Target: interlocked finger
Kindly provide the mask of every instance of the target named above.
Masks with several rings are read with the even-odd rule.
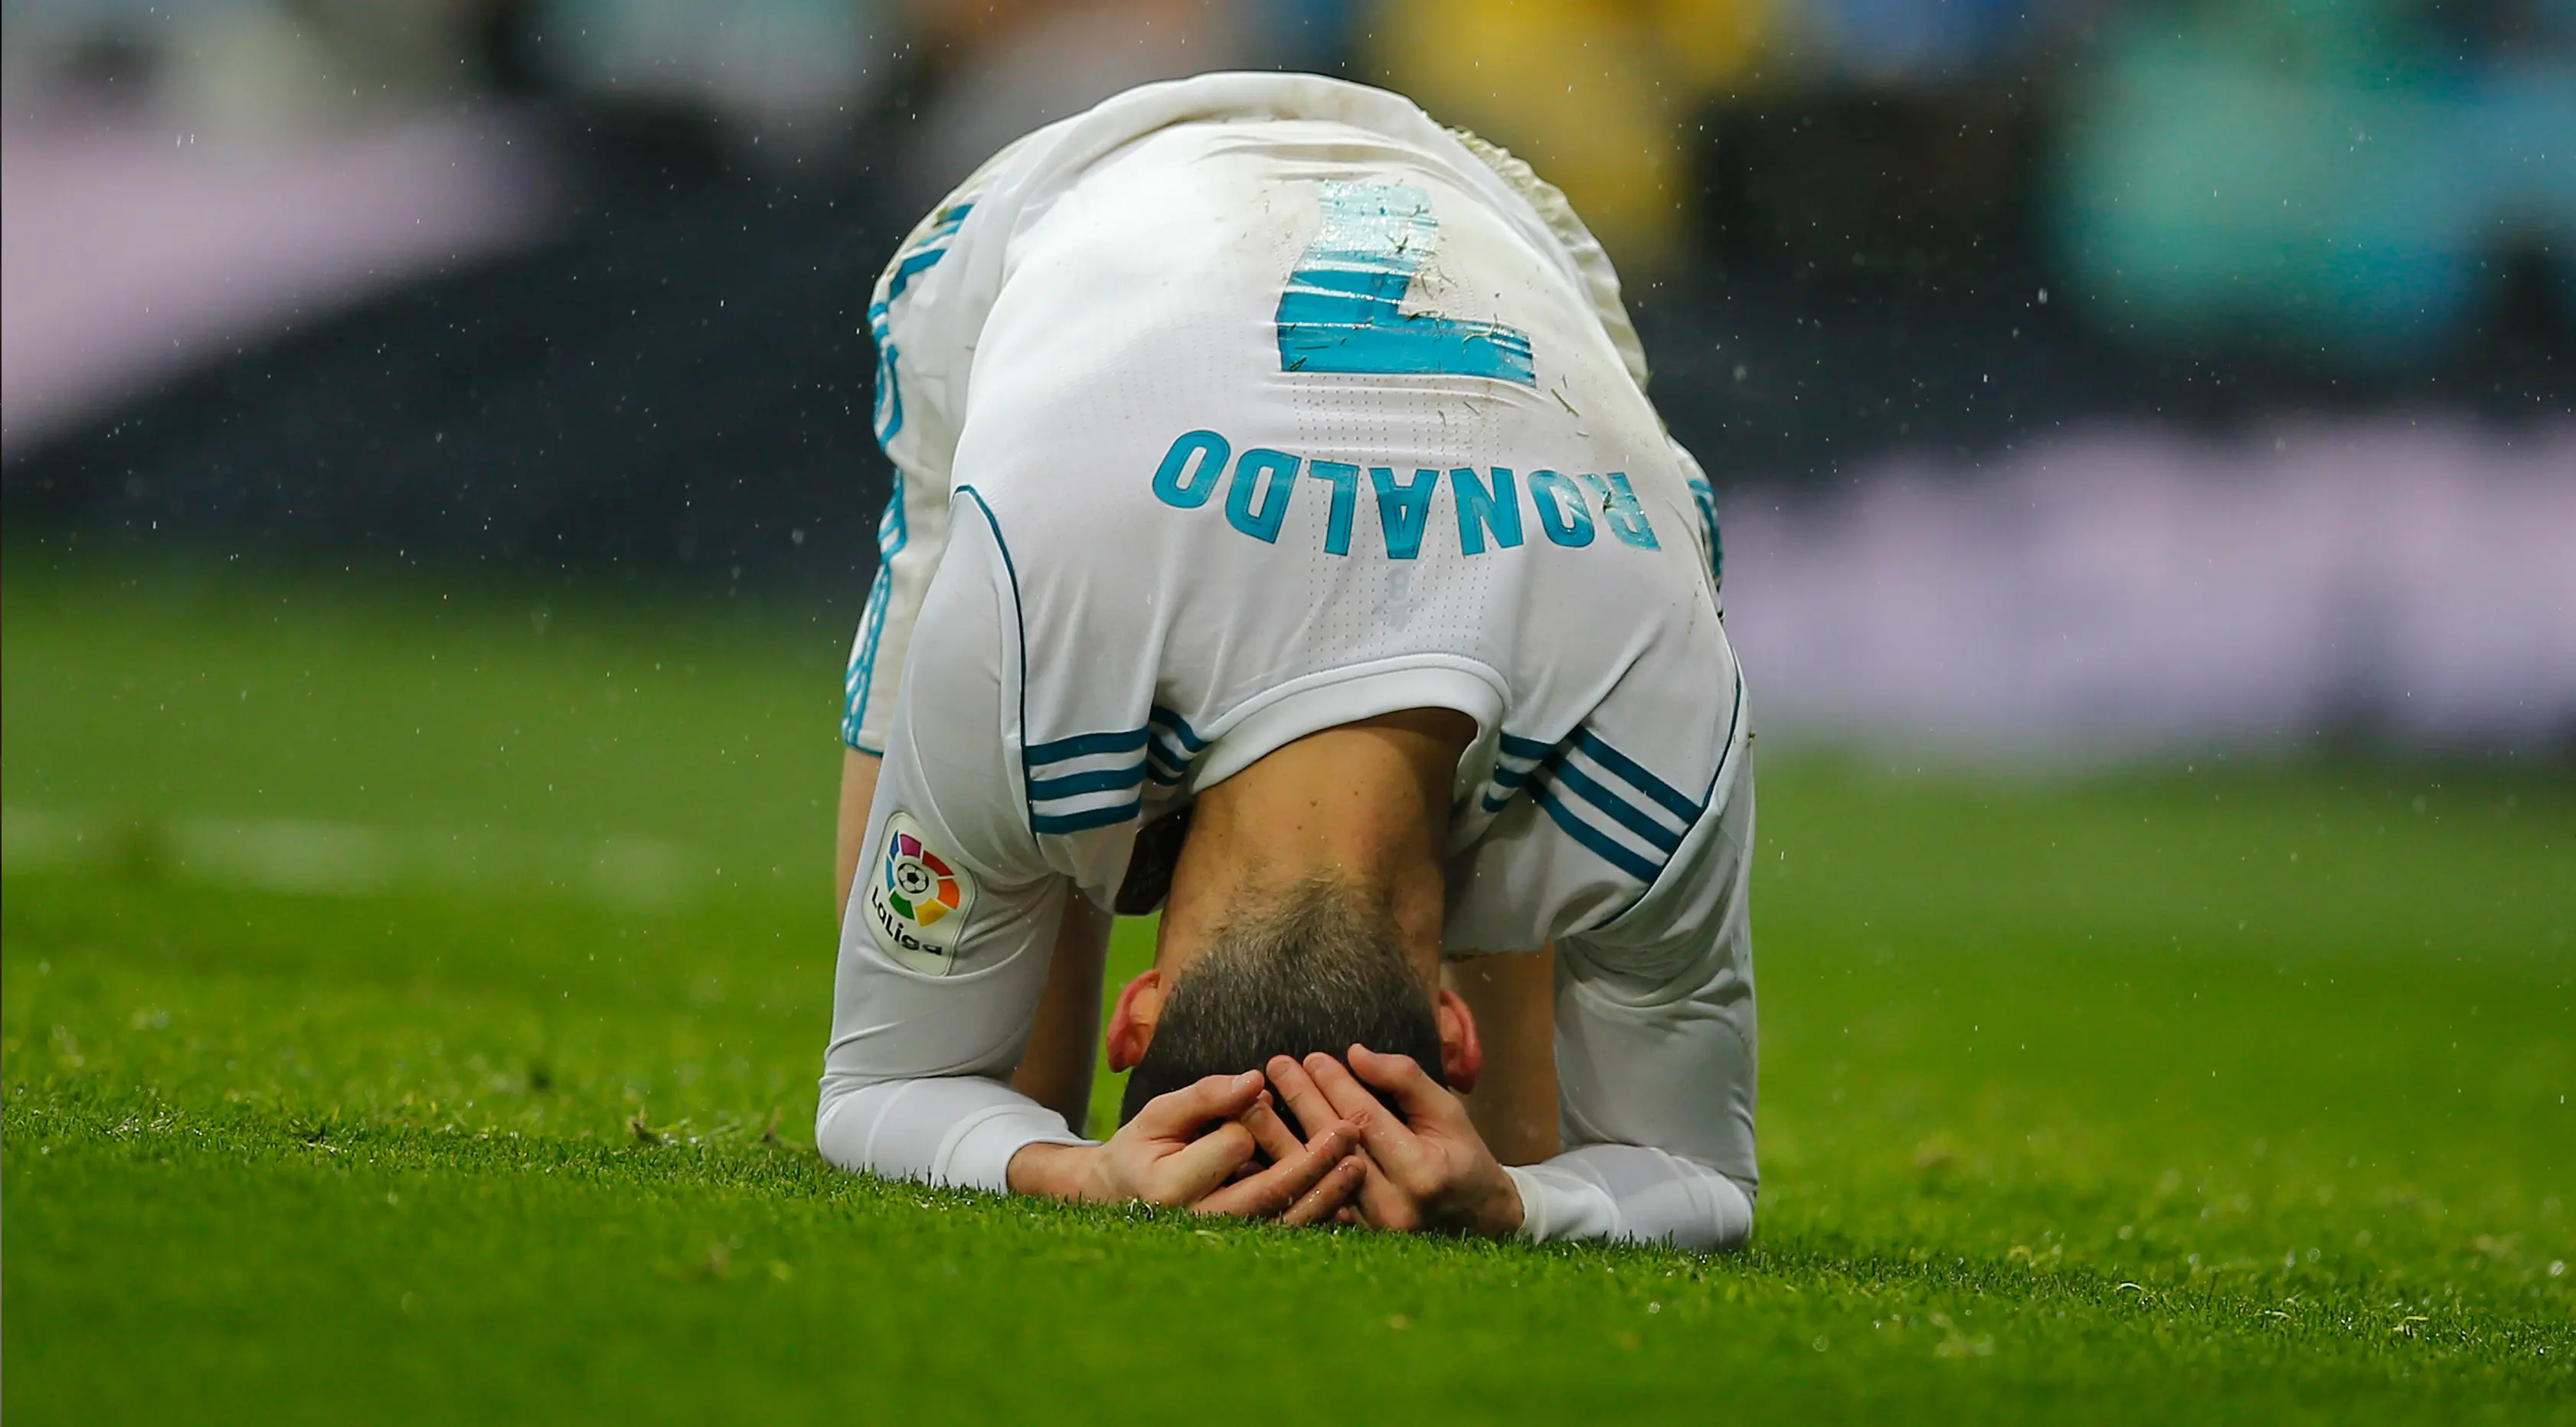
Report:
[[[1353,1198],[1364,1182],[1366,1169],[1365,1156],[1347,1155],[1333,1166],[1321,1180],[1281,1215],[1281,1223],[1292,1226],[1304,1226],[1329,1221],[1340,1223],[1355,1222],[1351,1206]]]
[[[1248,1108],[1260,1093],[1261,1077],[1251,1072],[1236,1076],[1210,1076],[1150,1100],[1130,1123],[1139,1135],[1152,1139],[1181,1140],[1209,1121],[1234,1118]]]
[[[1305,1149],[1305,1145],[1278,1114],[1271,1101],[1270,1092],[1265,1090],[1259,1100],[1238,1119],[1252,1133],[1259,1148],[1274,1164],[1287,1162]]]
[[[1349,1154],[1354,1144],[1348,1127],[1335,1122],[1311,1143],[1296,1150],[1289,1157],[1256,1174],[1192,1201],[1198,1212],[1253,1217],[1277,1216],[1296,1206],[1302,1198],[1328,1178]]]
[[[1312,1129],[1343,1118],[1337,1111],[1299,1061],[1284,1055],[1272,1057],[1265,1068],[1266,1079],[1299,1124]]]
[[[1417,1181],[1426,1167],[1430,1155],[1414,1132],[1341,1062],[1326,1054],[1308,1056],[1304,1068],[1340,1118],[1355,1126],[1375,1165],[1406,1183]]]
[[[1228,1181],[1235,1170],[1253,1157],[1256,1147],[1251,1133],[1241,1124],[1229,1120],[1160,1161],[1156,1168],[1154,1191],[1146,1196],[1159,1203],[1178,1205],[1199,1203]],[[1260,1181],[1258,1176],[1224,1192],[1236,1192]]]

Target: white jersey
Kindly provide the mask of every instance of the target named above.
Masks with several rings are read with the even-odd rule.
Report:
[[[1643,368],[1606,260],[1560,199],[1507,157],[1465,145],[1397,95],[1311,76],[1215,75],[1133,91],[1006,149],[914,233],[876,290],[879,432],[899,471],[880,539],[886,558],[853,654],[844,736],[885,759],[843,938],[817,1141],[828,1158],[854,1168],[999,1189],[1019,1147],[1075,1136],[1005,1083],[1024,1050],[1066,895],[1112,905],[1144,825],[1296,737],[1402,708],[1451,707],[1478,724],[1452,790],[1446,952],[1558,951],[1557,1052],[1566,1155],[1516,1173],[1535,1237],[1618,1235],[1705,1244],[1739,1241],[1751,1222],[1755,1031],[1746,899],[1753,798],[1743,687],[1720,623],[1708,490],[1643,396]]]

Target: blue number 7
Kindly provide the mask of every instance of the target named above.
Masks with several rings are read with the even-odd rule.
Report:
[[[1507,325],[1399,312],[1400,303],[1438,243],[1439,224],[1427,193],[1418,187],[1318,181],[1323,223],[1284,288],[1275,317],[1282,370],[1294,372],[1462,375],[1536,386],[1528,335]]]

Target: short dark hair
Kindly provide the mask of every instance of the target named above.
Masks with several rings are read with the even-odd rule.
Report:
[[[1277,1054],[1299,1059],[1317,1051],[1341,1058],[1355,1042],[1379,1053],[1411,1055],[1436,1082],[1443,1083],[1439,1034],[1430,989],[1412,968],[1390,905],[1382,893],[1315,875],[1271,889],[1240,906],[1217,927],[1198,959],[1173,981],[1146,1054],[1129,1076],[1122,1103],[1121,1122],[1131,1119],[1152,1099],[1211,1075],[1262,1069]]]

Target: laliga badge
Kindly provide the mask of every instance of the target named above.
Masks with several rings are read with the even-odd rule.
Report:
[[[978,893],[973,876],[933,851],[925,842],[920,824],[908,814],[898,811],[889,816],[877,870],[869,882],[865,902],[870,924],[881,947],[901,965],[927,975],[945,975],[952,969],[954,955]]]

